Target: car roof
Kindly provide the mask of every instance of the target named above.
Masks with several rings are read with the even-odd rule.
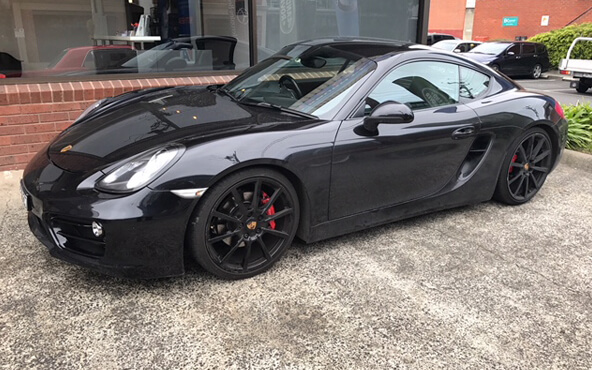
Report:
[[[295,43],[287,46],[305,45],[315,47],[329,46],[333,48],[359,55],[366,58],[370,58],[387,54],[413,50],[420,48],[429,48],[426,46],[417,44],[406,41],[401,41],[389,39],[372,38],[364,37],[335,37],[333,38],[324,38],[307,40]]]
[[[469,43],[473,43],[480,44],[483,42],[479,41],[469,40],[451,39],[446,39],[448,40],[441,40],[434,44],[454,44]]]

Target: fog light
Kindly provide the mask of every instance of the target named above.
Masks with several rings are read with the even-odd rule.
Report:
[[[97,222],[93,221],[91,227],[92,225],[92,231],[95,237],[101,237],[103,234],[103,228],[101,224]]]

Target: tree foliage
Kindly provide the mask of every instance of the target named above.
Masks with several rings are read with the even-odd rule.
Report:
[[[592,37],[592,23],[583,23],[585,24],[567,26],[567,27],[536,35],[530,38],[529,41],[545,44],[548,50],[550,60],[552,67],[557,68],[561,60],[566,58],[568,50],[575,38],[580,37]],[[592,42],[581,42],[576,45],[571,57],[578,59],[592,59]]]

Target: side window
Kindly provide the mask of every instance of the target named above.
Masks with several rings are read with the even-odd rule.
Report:
[[[515,56],[520,54],[520,44],[514,44],[507,50],[506,54],[510,54],[508,53],[513,52]]]
[[[460,79],[459,92],[461,97],[465,98],[472,99],[476,98],[486,92],[489,86],[490,82],[490,77],[486,75],[471,69],[463,67],[460,67]]]
[[[388,101],[393,101],[406,104],[415,110],[441,106],[458,103],[459,99],[459,69],[457,65],[448,63],[428,61],[424,62],[413,62],[399,67],[389,73],[368,96],[365,113],[369,114],[372,108],[381,103]]]
[[[535,45],[533,44],[523,44],[522,53],[523,54],[535,54]]]
[[[546,48],[545,45],[541,44],[536,44],[536,53],[539,54],[544,54],[546,52]]]

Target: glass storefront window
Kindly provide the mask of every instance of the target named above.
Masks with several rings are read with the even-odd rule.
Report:
[[[415,42],[417,37],[419,10],[419,0],[271,0],[258,0],[257,8],[258,51],[263,50],[267,52],[257,56],[259,60],[265,59],[268,53],[279,50],[283,46],[297,41],[322,37],[345,36],[357,36],[381,38]]]
[[[76,76],[103,74],[179,72],[225,70],[240,70],[249,66],[247,0],[62,0],[51,2],[36,0],[0,0],[0,74],[7,78],[21,77]]]
[[[253,0],[253,5],[247,0],[53,0],[0,0],[0,78],[30,77],[40,79],[51,79],[55,76],[74,79],[84,76],[106,75],[104,78],[116,78],[117,74],[151,73],[191,73],[213,71],[240,71],[250,66],[251,51],[256,51],[258,61],[266,59],[286,45],[301,40],[322,37],[347,36],[360,36],[415,41],[419,24],[418,19],[420,0],[375,0],[371,1],[351,0]],[[255,25],[250,24],[249,9],[254,9]],[[258,41],[256,49],[249,44],[250,39]]]

